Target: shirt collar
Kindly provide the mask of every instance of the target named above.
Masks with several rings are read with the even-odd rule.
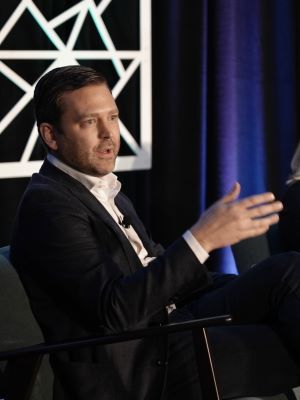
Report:
[[[53,165],[64,172],[71,176],[75,179],[81,183],[90,191],[102,200],[105,201],[113,200],[120,190],[121,188],[121,184],[115,174],[110,173],[102,177],[97,177],[86,174],[79,171],[71,167],[63,162],[57,158],[53,154],[47,153],[47,160]]]

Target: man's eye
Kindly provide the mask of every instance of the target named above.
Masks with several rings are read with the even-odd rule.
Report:
[[[96,119],[86,119],[88,120],[84,120],[82,124],[85,126],[89,126],[94,124],[96,123]]]
[[[118,114],[113,115],[111,116],[111,120],[113,120],[113,121],[118,119],[119,115],[118,117]]]

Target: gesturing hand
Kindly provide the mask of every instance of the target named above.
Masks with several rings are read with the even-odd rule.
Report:
[[[224,196],[205,211],[190,231],[207,252],[209,252],[215,249],[231,245],[244,239],[260,235],[264,233],[269,229],[270,225],[277,223],[279,218],[277,213],[283,208],[281,201],[275,201],[275,196],[271,193],[266,193],[255,195],[239,200],[237,199],[240,193],[240,184],[236,182],[230,192]]]

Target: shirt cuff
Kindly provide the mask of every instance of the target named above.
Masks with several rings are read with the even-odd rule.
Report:
[[[187,243],[188,245],[191,249],[201,264],[202,264],[208,259],[209,255],[195,238],[189,229],[183,234],[183,238]]]

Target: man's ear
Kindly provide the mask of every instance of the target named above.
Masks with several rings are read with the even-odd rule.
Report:
[[[52,124],[46,123],[41,123],[39,127],[39,130],[42,138],[46,145],[51,149],[55,151],[58,149],[57,141],[56,138],[56,134],[55,129]]]

